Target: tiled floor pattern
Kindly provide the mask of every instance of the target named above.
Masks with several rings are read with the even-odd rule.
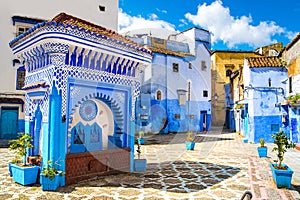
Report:
[[[221,130],[216,130],[206,134],[200,134],[196,136],[196,145],[194,151],[187,151],[184,146],[185,138],[185,134],[180,134],[165,136],[160,135],[156,136],[147,136],[146,145],[142,145],[142,157],[146,158],[148,163],[146,173],[127,173],[111,176],[98,177],[93,179],[62,188],[55,192],[44,192],[39,185],[30,186],[24,187],[13,182],[12,178],[8,176],[7,164],[13,155],[6,149],[0,149],[0,200],[5,199],[53,199],[57,200],[62,199],[106,199],[201,199],[205,200],[222,199],[239,199],[246,190],[251,190],[255,199],[300,199],[299,193],[295,190],[277,189],[273,183],[270,170],[268,166],[270,158],[258,158],[256,150],[257,145],[243,143],[241,138],[236,133],[225,133],[221,134]],[[300,153],[295,152],[299,157]]]

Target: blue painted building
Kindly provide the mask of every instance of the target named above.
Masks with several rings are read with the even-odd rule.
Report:
[[[156,133],[183,132],[189,131],[198,132],[210,130],[211,114],[211,81],[210,58],[210,34],[207,30],[196,28],[191,29],[178,33],[166,34],[165,37],[155,35],[155,31],[150,31],[151,34],[140,34],[133,35],[129,38],[143,45],[147,45],[153,52],[152,66],[147,68],[143,74],[143,82],[141,88],[141,94],[136,103],[136,117],[137,131],[151,132]]]
[[[61,13],[48,22],[40,23],[10,42],[13,52],[24,65],[26,70],[25,87],[26,92],[25,121],[25,131],[33,136],[34,148],[29,155],[40,155],[44,164],[49,160],[59,163],[58,168],[66,172],[66,184],[72,183],[114,170],[119,171],[133,171],[134,153],[135,103],[141,89],[141,78],[140,73],[151,63],[152,55],[150,50],[139,45],[113,31],[67,14]]]
[[[282,52],[280,53],[282,57],[283,60],[287,63],[288,71],[288,80],[289,84],[288,91],[289,97],[294,101],[292,102],[286,102],[286,105],[290,106],[289,107],[289,113],[290,133],[290,138],[291,138],[293,142],[297,143],[298,150],[300,146],[300,144],[299,146],[300,140],[300,104],[299,100],[296,100],[299,98],[300,90],[300,70],[299,72],[300,66],[300,33],[298,33],[298,35],[288,44],[286,46]]]
[[[244,104],[243,108],[239,108],[241,132],[245,135],[249,142],[259,143],[260,138],[264,138],[268,143],[273,142],[272,134],[276,133],[281,129],[286,132],[289,132],[288,111],[287,107],[282,106],[279,104],[286,99],[287,77],[287,69],[284,63],[280,61],[278,57],[259,57],[255,58],[246,58],[243,70],[244,86],[244,99],[237,104]]]

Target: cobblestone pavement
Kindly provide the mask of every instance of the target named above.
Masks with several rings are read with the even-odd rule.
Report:
[[[240,199],[244,192],[248,190],[252,192],[254,196],[253,199],[268,199],[272,200],[281,199],[300,199],[299,191],[300,185],[300,151],[294,150],[287,151],[285,162],[295,171],[292,182],[293,187],[289,190],[285,189],[277,189],[273,181],[269,163],[273,161],[276,157],[274,152],[268,152],[269,158],[259,158],[257,155],[257,144],[251,144],[243,143],[241,137],[235,133],[229,133],[219,128],[214,128],[214,130],[204,134],[196,134],[196,144],[194,152],[185,150],[185,134],[153,135],[146,135],[146,143],[142,147],[142,157],[147,159],[147,172],[143,173],[125,173],[117,175],[104,176],[85,181],[72,185],[60,188],[55,192],[48,192],[42,191],[40,185],[26,186],[22,186],[13,182],[12,178],[8,174],[7,166],[8,162],[14,156],[5,148],[0,148],[0,200],[5,199],[89,199],[93,200],[100,199],[201,199],[205,200],[222,199]],[[268,148],[272,150],[272,144],[268,144]]]

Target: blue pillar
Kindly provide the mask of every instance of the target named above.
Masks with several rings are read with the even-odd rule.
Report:
[[[40,135],[42,120],[42,113],[40,109],[39,104],[38,106],[35,113],[34,128],[34,136],[33,140],[34,144],[33,155],[39,155],[39,145]]]
[[[62,110],[61,93],[59,95],[59,93],[53,82],[53,85],[51,93],[49,99],[49,148],[48,153],[49,151],[49,157],[51,161],[52,159],[52,163],[57,162],[60,164],[59,159],[61,159],[60,156],[60,139],[61,141],[60,135],[62,119],[61,114]]]
[[[130,121],[130,133],[128,135],[129,144],[130,152],[130,172],[134,172],[134,152],[135,154],[134,150],[135,152],[134,145],[135,139],[134,135],[135,125],[134,121]]]

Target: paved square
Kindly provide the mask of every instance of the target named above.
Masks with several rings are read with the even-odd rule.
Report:
[[[126,173],[115,175],[98,177],[72,185],[60,188],[55,192],[48,192],[42,191],[40,186],[36,185],[24,187],[13,182],[12,178],[8,176],[7,163],[14,156],[5,148],[0,149],[0,199],[106,199],[202,199],[206,200],[211,199],[240,199],[244,192],[248,190],[252,192],[254,196],[253,199],[300,199],[300,194],[296,191],[300,184],[298,181],[300,176],[297,171],[300,166],[300,161],[297,165],[294,161],[300,159],[300,152],[296,150],[292,150],[287,153],[285,162],[294,164],[293,169],[296,167],[292,182],[293,186],[290,190],[284,189],[277,189],[273,181],[269,164],[275,157],[275,153],[271,152],[272,144],[266,144],[269,148],[268,158],[259,158],[256,149],[259,144],[253,144],[243,143],[242,138],[236,133],[230,133],[225,131],[220,128],[214,128],[214,130],[204,134],[198,133],[195,138],[196,144],[194,152],[185,150],[185,143],[186,135],[182,133],[178,134],[160,135],[146,135],[146,143],[142,147],[142,158],[147,158],[147,172],[143,173]]]

